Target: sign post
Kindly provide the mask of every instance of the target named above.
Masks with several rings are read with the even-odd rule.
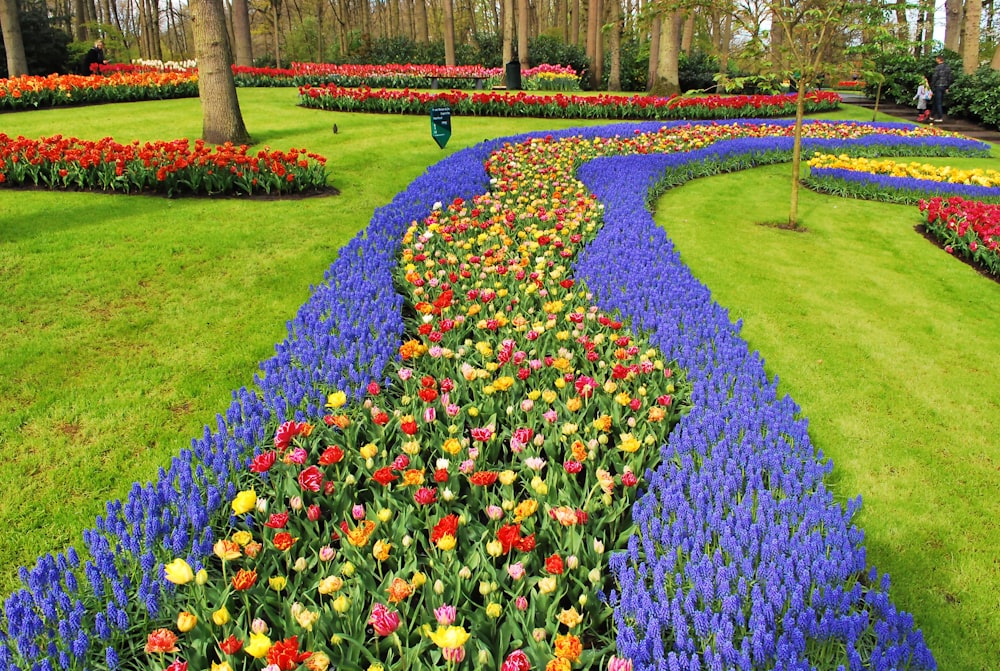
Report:
[[[443,149],[451,136],[451,110],[448,106],[430,109],[431,127],[431,135],[438,145]]]

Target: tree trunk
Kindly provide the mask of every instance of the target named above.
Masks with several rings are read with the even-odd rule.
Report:
[[[16,0],[0,0],[0,25],[2,29],[3,44],[5,48],[8,77],[16,77],[28,74],[28,70],[25,53],[18,9]]]
[[[74,0],[73,7],[73,14],[74,36],[77,41],[84,42],[89,41],[89,32],[86,25],[86,18],[83,0]],[[16,1],[15,3],[15,12],[16,10]]]
[[[719,62],[720,74],[724,75],[728,73],[728,64],[732,39],[732,14],[728,13],[723,17],[719,45]]]
[[[570,25],[569,29],[570,37],[570,44],[577,46],[580,42],[580,24],[581,0],[568,0],[570,12]]]
[[[514,21],[514,0],[503,0],[502,9],[502,15],[503,31],[502,38],[503,42],[502,47],[503,52],[502,57],[504,67],[508,63],[512,61],[513,55]]]
[[[591,0],[591,8],[596,12],[597,18],[596,32],[594,44],[594,63],[591,69],[593,86],[594,90],[603,89],[604,59],[604,36],[602,28],[604,23],[604,10],[605,12],[604,0]]]
[[[587,16],[586,33],[585,52],[590,64],[589,71],[589,88],[596,90],[600,82],[600,76],[601,64],[597,63],[596,52],[600,26],[599,25],[599,0],[588,0],[587,7]]]
[[[528,0],[517,0],[517,52],[518,58],[521,64],[522,71],[530,67],[528,48],[529,41],[530,11]]]
[[[276,67],[280,69],[282,65],[280,49],[280,27],[279,23],[281,0],[271,0],[272,14],[272,45]],[[213,0],[200,0],[203,2],[207,1],[210,2]]]
[[[963,25],[963,4],[962,0],[946,0],[945,7],[946,11],[945,20],[946,18],[944,45],[946,49],[957,52],[960,50],[961,36],[961,32]]]
[[[443,35],[445,54],[445,66],[456,66],[455,41],[454,15],[453,0],[442,0],[443,4]]]
[[[657,55],[657,74],[651,90],[654,95],[665,96],[674,95],[680,93],[679,79],[680,23],[681,19],[680,12],[676,11],[663,12],[660,18],[660,32],[659,47]]]
[[[656,14],[652,19],[650,29],[650,46],[649,51],[650,55],[647,76],[646,92],[651,91],[658,77],[658,60],[657,55],[659,51],[660,37],[660,28],[662,20],[660,14]]]
[[[982,7],[982,0],[966,0],[965,7],[965,26],[963,34],[962,54],[963,58],[963,72],[968,75],[973,73],[979,68],[980,26]]]
[[[415,29],[416,33],[415,40],[418,44],[424,44],[428,42],[428,15],[427,11],[426,0],[414,0],[415,18]]]
[[[249,67],[253,65],[252,42],[250,26],[249,7],[247,0],[232,0],[232,17],[236,65]]]
[[[609,0],[609,20],[610,26],[609,37],[610,67],[608,85],[608,91],[622,91],[621,70],[621,50],[622,16],[621,0]]]
[[[695,15],[693,10],[689,10],[688,15],[684,23],[681,44],[681,50],[685,55],[690,56],[692,51],[693,40],[695,29]]]
[[[220,144],[231,142],[238,145],[249,143],[251,139],[243,121],[232,71],[232,56],[227,37],[225,17],[221,0],[193,0],[191,5],[195,50],[199,68],[198,86],[203,112],[203,128],[202,139],[209,143]]]
[[[564,44],[569,44],[569,34],[567,18],[568,12],[568,0],[556,0],[556,22],[558,29],[558,33],[561,37]]]
[[[792,164],[792,177],[790,207],[788,222],[789,227],[795,229],[800,228],[797,217],[801,161],[802,128],[804,115],[804,100],[806,83],[804,77],[799,77],[797,89],[798,95],[796,110],[796,114],[793,137]]]

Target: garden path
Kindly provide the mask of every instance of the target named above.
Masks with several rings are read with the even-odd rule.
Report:
[[[996,143],[1000,143],[1000,131],[988,128],[980,124],[965,119],[948,117],[946,114],[945,121],[933,124],[945,131],[957,132],[981,141]],[[879,111],[909,121],[916,121],[917,113],[915,108],[895,104],[884,100],[879,102]],[[841,93],[841,97],[845,103],[853,104],[870,109],[874,108],[874,100],[858,94]]]

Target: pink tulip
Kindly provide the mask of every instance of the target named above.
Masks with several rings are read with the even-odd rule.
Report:
[[[379,636],[385,637],[394,633],[399,626],[400,622],[399,612],[390,610],[384,604],[376,603],[373,607],[371,615],[368,621]]]
[[[435,617],[438,623],[443,626],[449,626],[453,624],[457,615],[457,610],[455,606],[446,604],[439,607],[434,610]]]

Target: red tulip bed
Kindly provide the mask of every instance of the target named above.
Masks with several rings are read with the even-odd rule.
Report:
[[[0,184],[21,187],[27,186],[57,189],[106,191],[128,193],[159,193],[169,197],[181,195],[225,195],[296,194],[324,190],[327,186],[326,158],[301,149],[251,151],[248,146],[208,145],[198,139],[192,146],[187,139],[163,142],[119,144],[110,138],[94,141],[56,136],[34,140],[22,137],[11,138],[0,132]]]
[[[712,119],[789,116],[795,113],[797,95],[669,97],[615,95],[611,94],[588,96],[583,95],[511,93],[498,92],[470,93],[454,90],[449,92],[429,93],[408,90],[372,89],[367,87],[347,88],[335,85],[318,87],[300,86],[300,105],[312,108],[349,112],[359,111],[385,113],[426,114],[432,107],[449,106],[454,115],[514,117],[522,116],[585,119]],[[833,110],[839,106],[840,98],[836,93],[815,91],[806,95],[806,111],[810,113]]]
[[[113,502],[84,537],[87,552],[42,557],[4,606],[0,664],[11,669],[83,668],[229,671],[491,669],[526,671],[818,668],[934,669],[934,660],[913,620],[888,601],[888,580],[866,564],[862,533],[850,522],[858,502],[841,507],[823,484],[830,465],[817,456],[795,403],[781,397],[725,312],[687,269],[646,208],[652,192],[696,176],[789,159],[791,124],[756,122],[733,124],[625,124],[490,141],[442,160],[374,216],[368,228],[343,249],[250,389],[239,389],[232,406],[148,485],[136,485],[126,502]],[[970,153],[980,148],[928,129],[866,124],[809,123],[805,147],[841,152]]]
[[[920,211],[926,215],[925,227],[944,247],[945,251],[965,259],[985,269],[995,278],[1000,279],[1000,205],[965,199],[958,197],[944,198],[939,197],[920,202]]]

